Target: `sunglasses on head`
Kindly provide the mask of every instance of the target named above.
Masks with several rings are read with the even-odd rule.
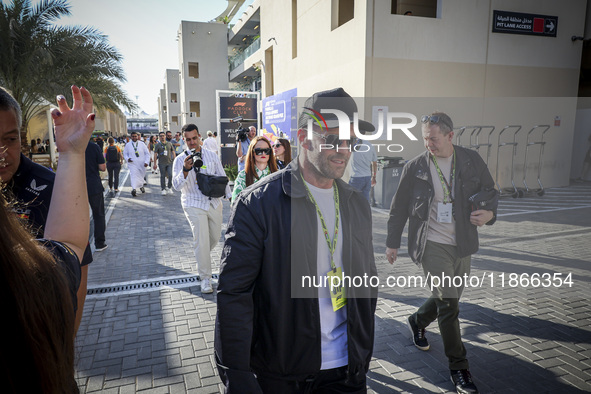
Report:
[[[340,147],[343,142],[346,143],[346,147],[349,147],[355,143],[357,139],[356,138],[340,139],[338,134],[324,134],[324,135],[313,131],[313,134],[317,135],[325,140],[326,144],[331,145],[334,147],[331,149],[336,149],[336,147]]]
[[[256,148],[254,149],[255,155],[270,155],[271,151],[271,148]]]
[[[449,124],[442,117],[438,115],[423,115],[421,118],[421,122],[424,124],[430,123],[431,124],[437,124],[440,122],[447,126],[447,127],[451,128]]]

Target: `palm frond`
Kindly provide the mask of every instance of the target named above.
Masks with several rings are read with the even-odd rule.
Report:
[[[67,0],[42,0],[33,6],[30,0],[14,0],[8,6],[0,2],[0,53],[2,57],[0,64],[0,85],[9,89],[22,108],[24,127],[34,115],[37,107],[47,101],[53,103],[57,94],[68,94],[71,84],[87,87],[92,93],[97,108],[119,111],[120,106],[134,111],[137,106],[122,89],[120,83],[127,81],[121,63],[123,58],[120,52],[109,43],[108,37],[99,30],[89,26],[58,26],[53,23],[63,16],[70,15],[70,6]]]

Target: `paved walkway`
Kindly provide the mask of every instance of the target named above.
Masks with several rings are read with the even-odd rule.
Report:
[[[577,184],[568,188],[548,189],[545,196],[502,200],[497,224],[481,229],[481,249],[472,262],[471,284],[462,297],[460,320],[473,376],[482,393],[591,392],[591,209],[591,184]],[[149,174],[145,194],[132,199],[127,178],[118,197],[105,199],[108,206],[107,250],[95,253],[89,272],[89,291],[77,340],[77,378],[82,393],[217,393],[222,389],[215,366],[213,354],[213,330],[216,308],[215,295],[201,295],[193,256],[190,249],[191,233],[180,205],[180,193],[165,197],[160,194],[159,176]],[[423,353],[412,345],[405,320],[429,294],[428,289],[409,283],[408,277],[416,277],[422,273],[409,259],[403,248],[396,266],[390,266],[383,255],[386,230],[387,212],[374,209],[374,248],[382,286],[376,314],[376,338],[368,385],[372,393],[412,392],[429,393],[452,392],[440,335],[436,323],[427,329],[432,350]],[[213,260],[218,266],[221,244],[213,252]],[[229,215],[229,203],[224,201],[224,223]],[[401,287],[385,285],[388,278]]]

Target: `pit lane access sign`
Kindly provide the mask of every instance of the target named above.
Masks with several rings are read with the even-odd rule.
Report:
[[[497,33],[532,35],[548,37],[556,37],[557,33],[558,17],[554,16],[522,13],[507,11],[493,10],[493,19],[492,32]]]

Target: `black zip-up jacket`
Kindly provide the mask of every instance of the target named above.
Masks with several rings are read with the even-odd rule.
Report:
[[[434,198],[433,182],[429,167],[430,153],[427,151],[408,162],[403,168],[399,185],[391,206],[388,226],[387,247],[396,249],[400,248],[402,233],[407,220],[409,221],[408,236],[408,253],[414,262],[420,265],[427,239],[431,206]],[[468,198],[482,190],[494,190],[494,181],[485,163],[476,151],[454,145],[456,156],[456,174],[454,184],[454,202],[456,229],[456,241],[459,257],[464,257],[476,253],[479,247],[477,227],[470,223],[471,208]],[[492,225],[496,220],[496,204],[493,210],[494,216],[486,225]]]
[[[308,198],[296,159],[284,169],[266,177],[243,191],[236,202],[228,224],[222,255],[217,301],[218,309],[215,334],[215,349],[220,375],[229,393],[261,392],[254,374],[277,379],[300,381],[311,378],[321,370],[321,341],[319,307],[316,289],[301,286],[301,275],[317,276],[317,214],[314,204]],[[371,210],[363,196],[341,180],[337,180],[343,234],[342,257],[345,276],[377,276],[372,245]],[[374,338],[374,314],[376,306],[377,288],[347,288],[348,376],[354,376],[367,373],[372,354]]]

